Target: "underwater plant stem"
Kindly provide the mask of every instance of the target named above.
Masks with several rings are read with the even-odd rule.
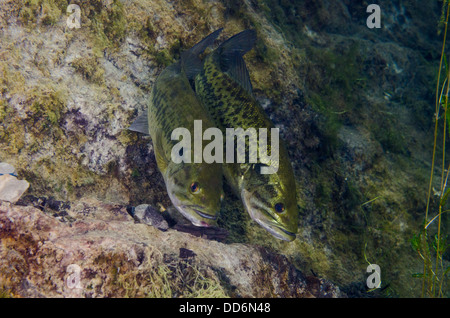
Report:
[[[446,184],[446,178],[444,178],[445,168],[446,131],[447,127],[447,122],[448,100],[449,90],[450,86],[449,85],[450,81],[447,80],[446,92],[445,96],[444,109],[444,118],[443,137],[442,164],[440,198],[439,210],[438,219],[438,230],[437,237],[436,252],[435,271],[437,274],[440,261],[439,263],[440,255],[440,234],[441,226],[442,204],[442,197],[443,197]],[[436,281],[438,279],[436,275],[434,275],[433,284],[432,288],[434,293]],[[450,78],[449,68],[447,68],[446,80]],[[438,296],[438,298],[441,293],[442,285],[441,281]],[[446,24],[446,31],[447,29],[447,22]],[[448,170],[447,175],[448,177]]]
[[[435,115],[435,119],[434,138],[432,159],[431,168],[431,172],[428,192],[426,209],[425,214],[425,219],[428,219],[428,214],[431,195],[432,183],[434,172],[435,156],[436,152],[437,138],[438,127],[439,111],[440,100],[441,94],[439,94],[440,88],[440,83],[441,71],[444,59],[445,53],[445,49],[448,26],[449,11],[447,6],[444,34],[443,42],[441,51],[441,55],[437,80],[436,89]]]
[[[380,196],[378,196],[374,198],[361,204],[360,207],[362,207],[382,197]]]
[[[441,212],[435,216],[426,224],[425,229],[427,229],[430,224],[437,218],[442,214],[448,212],[450,212],[450,210],[446,210]]]

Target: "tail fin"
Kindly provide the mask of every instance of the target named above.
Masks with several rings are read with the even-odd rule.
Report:
[[[233,36],[221,44],[218,50],[220,50],[221,62],[222,71],[226,72],[227,74],[251,94],[252,92],[252,86],[247,68],[244,60],[243,55],[252,49],[256,41],[256,31],[248,29],[250,30],[245,30]]]
[[[200,54],[203,53],[206,48],[214,43],[215,38],[216,39],[223,29],[224,28],[220,28],[209,35],[203,39],[195,45],[189,50],[185,51],[181,54],[181,66],[184,70],[186,74],[189,79],[193,79],[197,73],[201,71],[201,61],[199,57]]]

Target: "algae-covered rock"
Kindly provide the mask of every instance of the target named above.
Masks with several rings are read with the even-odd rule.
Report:
[[[80,214],[70,222],[62,222],[34,207],[13,205],[1,201],[0,206],[0,236],[2,243],[0,250],[0,286],[9,294],[22,297],[249,297],[338,297],[342,295],[338,288],[326,280],[303,275],[285,257],[262,248],[241,244],[225,244],[193,236],[175,230],[161,231],[155,227],[137,223],[127,213],[125,207],[84,204],[84,208],[91,211],[82,216],[75,206],[69,214]],[[106,220],[97,214],[101,212],[112,217]]]

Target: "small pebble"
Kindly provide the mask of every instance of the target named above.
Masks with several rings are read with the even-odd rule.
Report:
[[[16,173],[15,168],[11,165],[5,162],[0,162],[0,175],[7,175],[5,174],[15,175]]]
[[[15,177],[9,174],[5,174],[0,176],[0,200],[7,201],[13,203],[17,202],[24,192],[28,189],[29,185],[28,181],[23,180],[19,180]]]
[[[141,204],[143,205],[136,206],[134,210],[134,215],[135,219],[136,219],[142,223],[153,226],[159,229],[164,231],[168,229],[169,225],[158,210],[151,206],[146,204]]]

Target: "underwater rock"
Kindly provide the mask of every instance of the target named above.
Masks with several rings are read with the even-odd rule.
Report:
[[[23,180],[19,180],[15,177],[6,173],[5,175],[0,175],[0,200],[8,201],[14,203],[19,200],[23,193],[28,189],[29,185],[28,181]]]
[[[0,175],[2,175],[9,174],[14,175],[16,172],[15,168],[11,165],[7,163],[3,162],[0,162]]]
[[[340,157],[342,161],[346,161],[350,164],[353,171],[360,171],[366,169],[371,166],[375,158],[379,157],[382,152],[382,148],[378,142],[370,138],[369,132],[361,128],[358,129],[353,127],[346,126],[342,126],[337,133],[337,137],[342,141],[343,145],[342,153]]]
[[[19,297],[172,297],[344,297],[337,286],[324,279],[305,276],[290,263],[286,257],[263,248],[240,244],[224,244],[170,229],[163,232],[152,226],[136,223],[130,215],[121,213],[122,217],[117,218],[117,208],[112,205],[83,205],[92,211],[103,211],[103,218],[110,214],[110,220],[100,219],[94,215],[80,216],[72,222],[61,222],[32,206],[19,206],[0,201],[0,288],[7,294]],[[197,275],[195,280],[189,278],[189,273]]]
[[[161,213],[151,206],[146,204],[141,205],[137,206],[134,209],[134,217],[142,223],[153,226],[161,230],[167,230],[169,227],[168,223],[164,219]]]

